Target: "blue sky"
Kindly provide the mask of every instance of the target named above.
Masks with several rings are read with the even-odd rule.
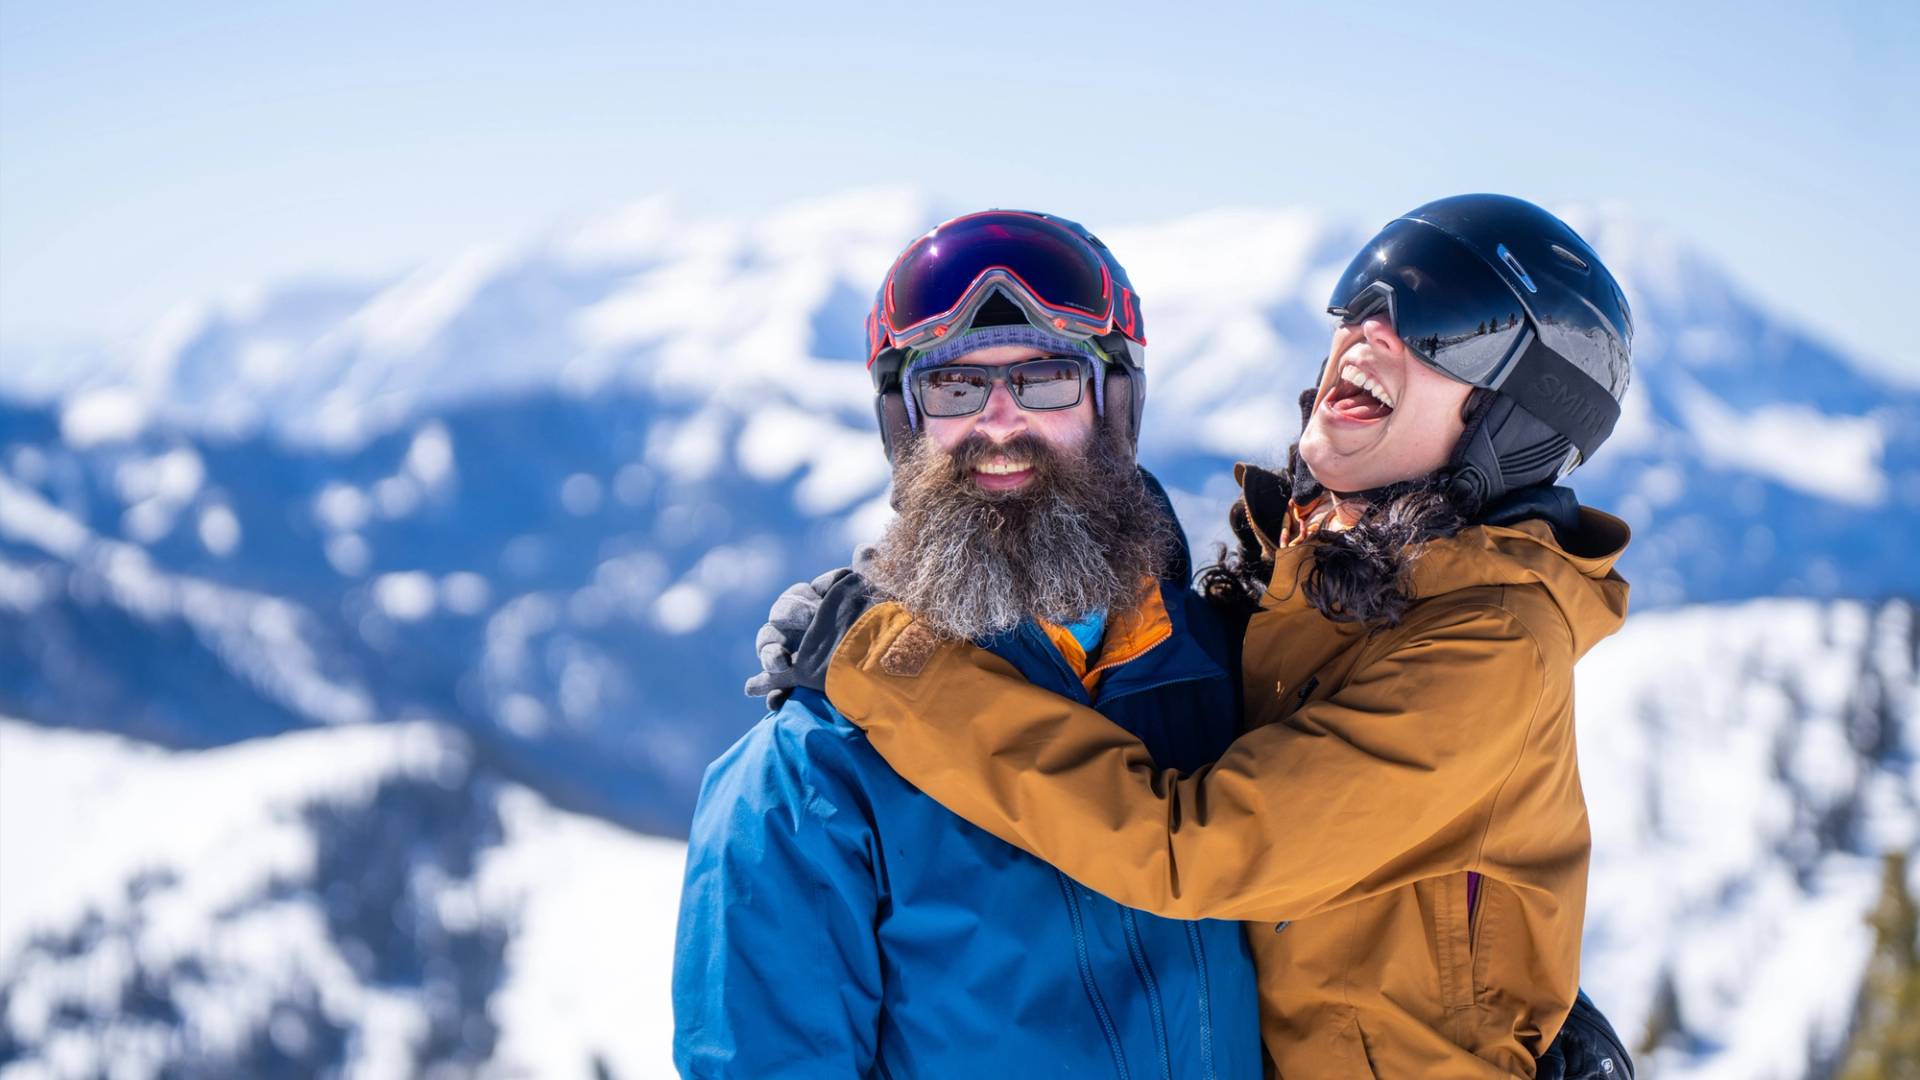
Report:
[[[1711,253],[1768,302],[1880,362],[1920,373],[1920,344],[1885,316],[1914,308],[1905,274],[1920,243],[1914,176],[1920,175],[1920,3],[1886,0],[1813,4],[1213,4],[1177,11],[1172,4],[1027,5],[601,4],[122,4],[0,0],[0,343],[133,334],[173,306],[242,284],[296,275],[380,274],[664,190],[695,210],[750,212],[857,185],[913,183],[952,203],[1053,207],[1097,226],[1227,205],[1307,205],[1373,222],[1443,193],[1499,189],[1548,203],[1618,200]]]

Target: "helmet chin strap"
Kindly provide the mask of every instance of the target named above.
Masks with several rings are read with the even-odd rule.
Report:
[[[913,426],[908,414],[902,390],[897,386],[878,395],[875,400],[876,415],[886,457],[890,464],[894,462],[899,451],[912,436]]]
[[[1097,421],[1106,425],[1133,456],[1137,456],[1138,422],[1144,395],[1136,385],[1136,380],[1144,380],[1144,371],[1131,370],[1118,363],[1105,364],[1103,395],[1104,411]]]
[[[1499,424],[1490,422],[1497,411],[1503,415],[1511,411],[1512,402],[1492,392],[1476,390],[1472,396],[1465,418],[1465,428],[1441,474],[1448,498],[1470,518],[1476,516],[1482,507],[1505,492],[1492,434]]]

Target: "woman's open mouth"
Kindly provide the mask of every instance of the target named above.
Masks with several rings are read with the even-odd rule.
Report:
[[[1321,407],[1335,418],[1354,422],[1369,423],[1383,419],[1393,412],[1392,396],[1380,383],[1351,363],[1343,367],[1334,385],[1322,399]]]

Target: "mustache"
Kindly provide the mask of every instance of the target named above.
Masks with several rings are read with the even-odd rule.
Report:
[[[1059,473],[1063,456],[1053,447],[1030,434],[1020,434],[998,443],[976,432],[946,452],[952,480],[967,480],[971,472],[995,458],[1006,458],[1027,464],[1042,481]]]

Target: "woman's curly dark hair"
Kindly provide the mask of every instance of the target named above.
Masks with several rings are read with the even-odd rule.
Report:
[[[1351,528],[1340,530],[1322,529],[1304,541],[1313,549],[1301,586],[1309,602],[1331,621],[1364,623],[1377,629],[1397,625],[1413,601],[1411,567],[1424,543],[1453,536],[1472,522],[1478,508],[1450,486],[1446,472],[1389,485],[1368,493],[1363,512]],[[1297,443],[1289,448],[1287,470],[1265,476],[1277,489],[1265,508],[1249,505],[1256,500],[1246,499],[1234,508],[1240,550],[1230,551],[1225,544],[1216,547],[1216,561],[1198,575],[1198,588],[1221,612],[1244,619],[1257,609],[1275,568],[1246,525],[1245,515],[1271,513],[1291,502],[1308,503],[1322,490],[1301,462]],[[1280,536],[1279,521],[1261,521],[1258,526],[1268,537]]]

